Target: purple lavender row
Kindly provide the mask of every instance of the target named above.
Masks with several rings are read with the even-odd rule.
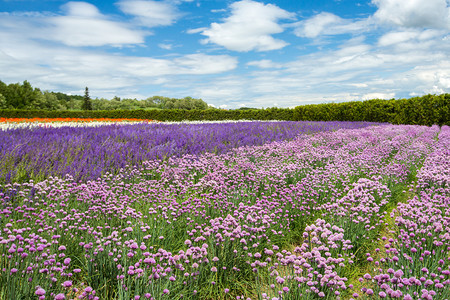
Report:
[[[52,176],[62,177],[66,174],[70,174],[77,180],[89,180],[96,179],[106,172],[113,173],[128,165],[136,165],[145,160],[162,159],[170,157],[179,157],[186,154],[195,155],[207,152],[223,153],[232,148],[243,146],[261,145],[268,142],[294,139],[297,135],[348,128],[359,128],[376,124],[365,122],[241,122],[237,123],[203,124],[163,124],[159,123],[124,125],[107,125],[98,127],[22,128],[0,131],[0,183],[23,182],[32,179],[36,181]]]
[[[312,136],[303,135],[292,140],[237,148],[220,155],[212,153],[148,161],[116,174],[106,174],[96,180],[81,183],[68,176],[63,179],[53,178],[37,183],[10,184],[1,194],[0,227],[0,292],[11,298],[71,299],[76,297],[110,299],[191,299],[317,299],[338,299],[347,295],[352,288],[349,278],[361,253],[380,238],[380,230],[384,228],[383,218],[394,187],[408,182],[410,176],[435,148],[438,127],[385,125],[318,133]]]
[[[376,249],[385,255],[375,262],[374,274],[365,274],[361,281],[366,281],[363,291],[366,295],[370,295],[374,298],[400,299],[450,299],[450,232],[449,227],[450,221],[450,127],[444,126],[441,130],[434,152],[429,155],[417,176],[417,185],[410,191],[415,191],[415,195],[406,203],[400,203],[394,212],[396,229],[392,238],[383,237],[384,249]]]

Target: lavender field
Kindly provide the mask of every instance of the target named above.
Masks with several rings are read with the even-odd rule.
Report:
[[[113,125],[94,128],[21,128],[0,132],[1,157],[0,214],[0,299],[381,299],[450,299],[450,127],[359,123],[291,122],[249,123],[230,124],[161,124]]]
[[[163,159],[170,157],[179,157],[187,154],[196,155],[207,152],[223,153],[232,148],[261,145],[273,141],[289,140],[301,134],[329,131],[344,128],[361,128],[374,124],[366,122],[250,122],[185,124],[143,123],[130,125],[114,124],[87,127],[74,124],[67,126],[62,123],[41,127],[32,125],[26,126],[19,124],[12,127],[7,125],[3,131],[0,126],[0,183],[22,182],[30,180],[43,180],[50,176],[64,177],[68,173],[76,180],[93,180],[106,173],[118,173],[122,167],[139,164],[146,160]]]

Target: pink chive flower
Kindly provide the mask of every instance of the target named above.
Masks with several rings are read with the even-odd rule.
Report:
[[[54,299],[57,300],[62,300],[66,299],[65,295],[62,293],[60,293],[56,295]]]
[[[46,291],[44,289],[40,288],[38,288],[35,293],[36,295],[41,296],[45,295]]]
[[[65,281],[62,285],[65,287],[71,287],[72,285],[72,281]]]

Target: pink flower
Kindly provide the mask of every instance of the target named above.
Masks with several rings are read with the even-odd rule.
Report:
[[[66,299],[65,295],[62,293],[58,294],[57,294],[54,299],[57,300],[62,300]]]
[[[65,281],[62,285],[65,287],[71,287],[72,285],[72,281]]]
[[[400,278],[404,275],[403,271],[401,270],[399,270],[395,272],[394,275],[395,277]]]
[[[41,296],[45,295],[46,291],[44,289],[40,288],[38,288],[35,293],[36,295]]]
[[[153,264],[157,263],[156,262],[154,258],[148,258],[148,257],[144,259],[144,263]]]

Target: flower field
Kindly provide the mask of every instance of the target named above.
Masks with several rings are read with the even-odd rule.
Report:
[[[0,132],[0,183],[21,182],[32,180],[39,181],[51,176],[64,177],[67,173],[77,180],[93,180],[106,173],[116,173],[126,166],[133,166],[146,160],[161,159],[169,157],[179,157],[186,154],[195,155],[205,152],[223,153],[232,148],[249,145],[261,145],[267,142],[291,139],[300,134],[334,130],[341,128],[358,128],[368,126],[368,122],[264,122],[204,123],[185,124],[181,123],[151,123],[134,120],[121,120],[114,122],[110,119],[95,122],[89,119],[84,121],[69,119],[38,119],[34,122],[5,122],[8,129]]]
[[[240,122],[219,124],[115,124],[92,127],[63,126],[58,128],[22,127],[0,131],[0,251],[0,299],[357,299],[450,299],[450,127],[333,122]]]

